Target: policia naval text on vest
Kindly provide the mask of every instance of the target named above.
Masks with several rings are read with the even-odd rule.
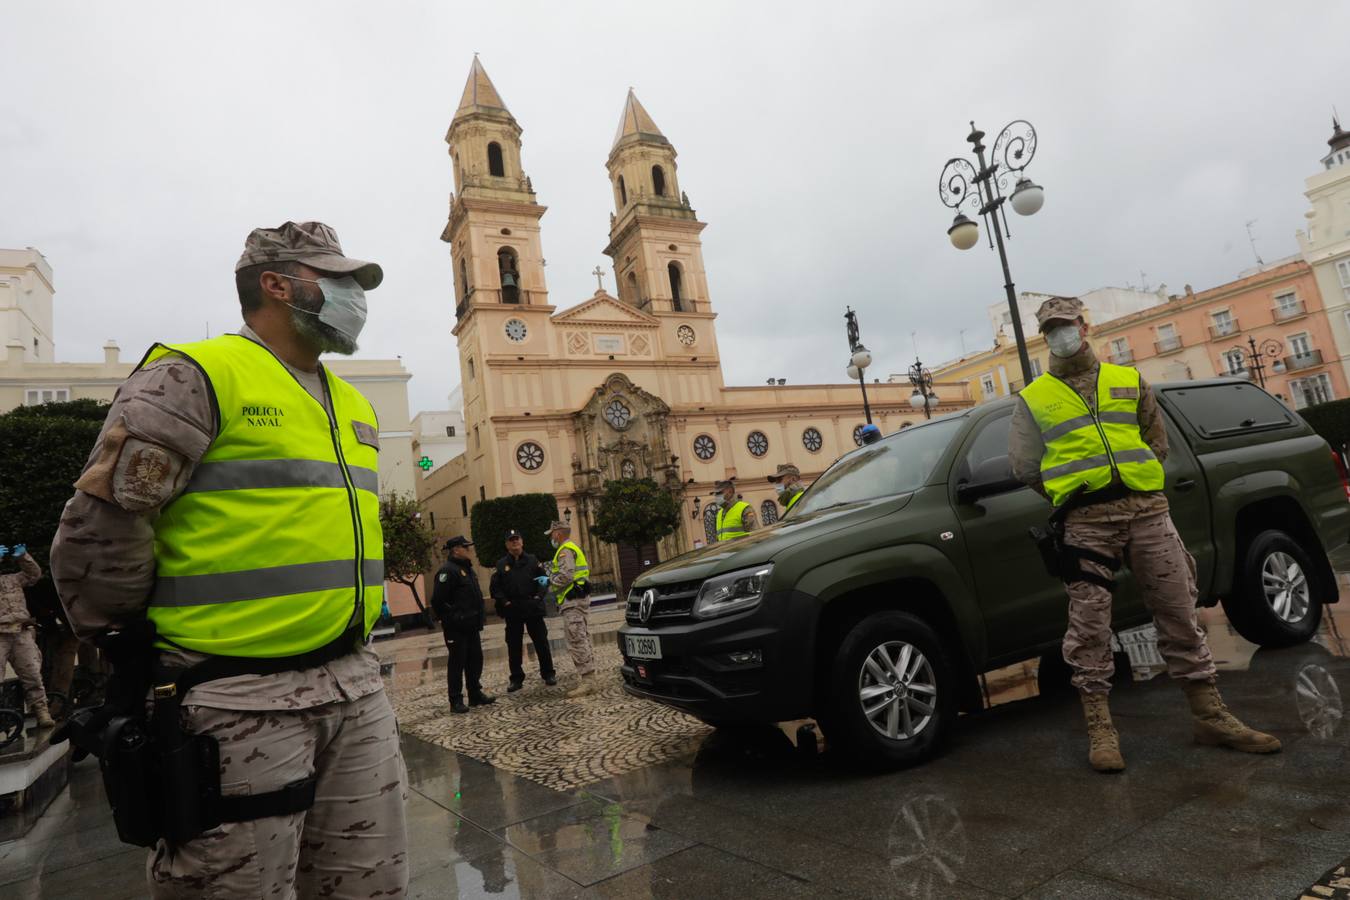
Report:
[[[99,756],[120,837],[128,843],[152,847],[158,838],[181,844],[223,821],[239,821],[303,811],[313,805],[315,781],[311,778],[265,794],[221,798],[218,744],[213,736],[183,734],[179,712],[183,697],[197,683],[244,674],[270,674],[318,666],[355,651],[379,618],[383,593],[383,545],[378,510],[378,431],[373,408],[358,391],[320,367],[320,375],[331,412],[315,399],[265,347],[237,334],[191,344],[153,347],[141,365],[174,353],[199,367],[211,388],[218,432],[184,491],[155,520],[157,578],[143,628],[109,638],[114,672],[104,707],[81,714],[53,737]],[[209,654],[208,660],[184,670],[150,666],[155,649],[179,648]],[[154,721],[146,721],[143,698],[153,684]]]
[[[558,560],[564,550],[570,550],[574,555],[575,565],[572,582],[556,595],[558,606],[562,606],[567,598],[575,592],[577,596],[586,596],[589,592],[589,567],[585,554],[578,545],[569,539],[561,543],[557,548],[551,564],[551,573],[559,572]]]
[[[1049,574],[1066,582],[1087,581],[1110,589],[1113,581],[1082,569],[1080,560],[1087,559],[1116,572],[1121,564],[1115,559],[1064,542],[1064,518],[1073,507],[1120,498],[1131,492],[1160,492],[1166,483],[1163,466],[1143,438],[1138,419],[1141,379],[1136,369],[1100,363],[1094,391],[1094,403],[1089,404],[1077,391],[1051,373],[1045,373],[1020,392],[1040,430],[1045,449],[1041,463],[1042,482],[1056,510],[1051,518],[1049,530],[1034,528],[1030,531],[1041,552]]]
[[[717,541],[726,541],[745,536],[750,533],[744,529],[744,513],[751,507],[747,501],[737,501],[729,507],[724,507],[719,509],[716,520]]]

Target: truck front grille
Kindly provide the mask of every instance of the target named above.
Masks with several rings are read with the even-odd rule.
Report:
[[[653,626],[691,620],[693,606],[702,582],[698,581],[686,582],[655,586],[656,596],[649,619],[645,624],[641,621],[639,613],[642,598],[644,591],[632,590],[628,596],[625,613],[627,624]]]

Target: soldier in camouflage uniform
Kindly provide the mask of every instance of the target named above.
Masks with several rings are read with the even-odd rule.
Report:
[[[41,569],[23,545],[13,547],[13,558],[18,561],[19,571],[0,574],[0,677],[2,677],[7,662],[12,665],[24,688],[29,710],[33,712],[39,727],[50,727],[55,724],[50,714],[41,675],[42,658],[35,639],[35,622],[27,607],[24,589],[38,583],[42,574]],[[9,548],[0,545],[0,560],[9,554]]]
[[[317,775],[316,800],[306,812],[222,824],[177,847],[161,840],[148,865],[152,896],[250,898],[403,896],[408,880],[404,810],[407,782],[395,718],[382,686],[378,658],[367,643],[324,665],[270,675],[240,675],[205,682],[188,691],[182,706],[186,731],[218,737],[223,795],[266,793]],[[218,433],[211,386],[200,368],[172,353],[137,369],[120,388],[84,471],[64,511],[52,554],[52,573],[75,634],[85,641],[145,615],[156,573],[154,518],[180,495]],[[354,352],[355,335],[318,316],[328,303],[313,279],[352,276],[362,288],[374,288],[383,277],[378,265],[344,257],[334,231],[323,223],[291,223],[250,233],[235,272],[244,323],[238,334],[265,347],[316,401],[333,413],[318,364],[320,352]],[[160,662],[185,668],[206,658],[200,653],[163,651]],[[246,521],[240,529],[283,530],[287,523]]]
[[[580,677],[580,684],[566,695],[575,699],[595,692],[595,671],[592,642],[588,625],[590,602],[587,580],[589,569],[583,551],[570,539],[571,527],[564,521],[553,521],[547,533],[556,551],[554,559],[548,569],[550,599],[560,605],[568,648],[577,673]]]
[[[1171,677],[1182,683],[1195,719],[1196,742],[1221,745],[1248,752],[1267,753],[1281,749],[1278,739],[1246,727],[1228,711],[1216,689],[1216,670],[1196,612],[1196,564],[1184,546],[1170,516],[1168,501],[1162,490],[1140,492],[1126,488],[1115,468],[1110,486],[1066,500],[1065,543],[1128,564],[1135,575],[1158,632],[1158,645]],[[1072,684],[1080,691],[1090,738],[1089,761],[1097,771],[1118,772],[1125,767],[1107,703],[1114,663],[1110,647],[1112,594],[1103,584],[1079,580],[1067,584],[1069,621],[1062,654],[1073,670]],[[1049,371],[1040,378],[1060,380],[1082,398],[1087,410],[1097,410],[1101,367],[1088,341],[1080,300],[1062,297],[1045,300],[1036,315],[1051,351]],[[1044,431],[1023,394],[1014,410],[1010,434],[1010,463],[1016,477],[1049,498],[1043,476],[1043,460],[1047,458],[1046,434],[1064,433],[1064,427]],[[1137,428],[1153,457],[1161,464],[1168,452],[1164,417],[1149,386],[1140,376],[1137,388],[1110,388],[1113,396],[1137,401]],[[1112,577],[1109,567],[1084,558],[1081,567],[1104,582]]]

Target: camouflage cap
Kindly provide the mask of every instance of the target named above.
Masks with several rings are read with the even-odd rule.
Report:
[[[1077,298],[1069,297],[1052,297],[1041,304],[1036,313],[1039,330],[1044,331],[1048,322],[1058,320],[1071,322],[1083,315],[1083,305]]]
[[[560,530],[571,531],[571,527],[569,523],[559,520],[554,520],[544,534],[546,536],[551,536],[554,531]]]
[[[236,272],[246,267],[273,262],[296,261],[327,274],[351,275],[364,290],[372,290],[381,283],[383,275],[381,267],[376,263],[345,257],[335,231],[329,226],[320,222],[297,223],[288,221],[276,228],[255,228],[246,238],[244,250],[236,266]]]
[[[715,482],[715,486],[713,494],[718,494],[727,489],[735,489],[734,479],[727,479],[725,480],[719,480]]]
[[[798,467],[792,464],[780,464],[775,474],[768,476],[768,481],[772,483],[777,483],[782,481],[788,477],[800,477],[800,471]]]

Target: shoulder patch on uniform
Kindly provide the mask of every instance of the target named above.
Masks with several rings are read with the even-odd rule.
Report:
[[[448,575],[444,572],[440,572],[438,578],[439,582],[446,582],[448,579]]]
[[[377,450],[381,449],[380,448],[378,432],[375,427],[369,424],[352,419],[352,426],[358,441]]]
[[[1139,389],[1136,387],[1112,387],[1110,390],[1110,395],[1112,399],[1139,399]]]

